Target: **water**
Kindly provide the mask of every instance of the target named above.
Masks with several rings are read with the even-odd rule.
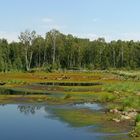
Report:
[[[37,85],[41,85],[54,86],[91,86],[102,85],[102,83],[96,82],[85,82],[87,83],[81,82],[48,82],[44,83],[40,83]]]
[[[68,122],[66,122],[61,119],[55,114],[53,114],[54,110],[61,108],[66,109],[70,108],[70,105],[64,106],[51,106],[44,104],[17,104],[14,104],[10,105],[1,105],[0,108],[0,139],[3,140],[106,140],[106,135],[102,133],[96,132],[91,132],[87,130],[89,130],[89,126],[85,127],[74,127],[70,126]],[[89,108],[98,110],[102,107],[97,105],[83,104],[85,105],[78,105],[78,107],[82,108]],[[71,107],[76,109],[77,105],[71,105]],[[94,131],[94,127],[96,128],[96,126],[91,126]]]

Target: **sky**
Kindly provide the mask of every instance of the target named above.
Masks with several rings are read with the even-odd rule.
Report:
[[[9,41],[18,41],[18,35],[27,29],[30,30],[35,30],[40,35],[44,36],[46,32],[52,29],[56,29],[65,34],[72,34],[77,37],[88,38],[92,40],[96,39],[99,37],[104,37],[108,41],[121,39],[124,40],[136,40],[134,41],[140,40],[140,0],[0,0],[0,38],[5,38]]]

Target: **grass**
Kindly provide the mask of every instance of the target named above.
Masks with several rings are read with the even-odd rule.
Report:
[[[134,80],[139,81],[140,79],[140,72],[138,71],[124,71],[120,70],[118,71],[117,69],[116,71],[112,71],[113,74],[120,76],[126,80]]]
[[[140,82],[135,82],[131,81],[127,82],[129,81],[120,81],[118,82],[114,84],[115,83],[109,84],[111,83],[103,85],[102,90],[110,92],[118,91],[121,92],[127,92],[131,93],[134,92],[132,93],[139,92],[140,90]]]
[[[1,92],[3,95],[4,91],[4,90],[9,89],[14,92],[12,92],[12,93],[24,95],[28,94],[35,95],[41,94],[52,93],[58,97],[57,95],[62,94],[67,94],[63,96],[63,100],[74,100],[78,100],[102,102],[115,102],[119,100],[124,106],[129,106],[129,102],[133,102],[130,100],[126,98],[129,96],[133,96],[133,98],[137,97],[136,94],[139,94],[140,90],[140,82],[138,81],[136,82],[132,80],[126,81],[127,80],[121,78],[121,76],[118,76],[118,71],[114,72],[102,71],[96,71],[92,72],[61,72],[47,73],[43,72],[25,73],[18,72],[16,73],[0,73],[0,81],[5,82],[7,83],[1,87]],[[44,88],[45,87],[29,86],[35,83],[56,82],[90,82],[103,83],[103,85],[87,86],[55,86]],[[124,72],[119,72],[122,73]]]
[[[1,91],[0,93],[3,94],[7,94],[9,89],[13,93],[11,94],[28,95],[32,95],[45,94],[49,93],[57,96],[55,100],[59,102],[60,98],[58,99],[57,99],[60,94],[64,95],[65,96],[61,97],[65,102],[68,102],[68,100],[72,101],[84,101],[95,102],[93,101],[106,103],[107,102],[117,102],[121,103],[124,107],[138,107],[140,98],[139,99],[140,87],[140,82],[138,81],[134,81],[135,76],[130,76],[132,77],[128,80],[121,78],[125,75],[137,74],[140,75],[140,72],[136,71],[137,72],[115,71],[111,72],[107,71],[95,71],[91,72],[61,72],[47,73],[43,72],[25,73],[18,72],[16,73],[0,73],[0,80],[1,82],[5,82],[6,84],[2,86],[0,86]],[[88,82],[103,83],[103,85],[87,86],[43,86],[45,87],[37,86],[32,86],[32,84],[37,83],[44,83],[46,82]],[[54,95],[53,99],[53,101],[55,97]],[[50,99],[52,98],[51,96]]]
[[[33,103],[34,102],[47,101],[48,97],[44,95],[38,95],[36,96],[32,95],[27,95],[29,96],[25,95],[27,96],[21,95],[0,95],[0,104],[16,103],[27,102]]]

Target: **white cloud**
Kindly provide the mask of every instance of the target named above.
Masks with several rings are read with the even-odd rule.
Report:
[[[44,23],[49,23],[53,22],[53,19],[51,18],[43,18],[42,21]]]

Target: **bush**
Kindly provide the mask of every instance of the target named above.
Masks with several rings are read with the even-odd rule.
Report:
[[[133,96],[129,97],[126,97],[125,100],[124,98],[122,102],[123,104],[124,109],[126,107],[139,108],[140,104],[140,98],[136,96],[137,97],[131,97]]]
[[[97,95],[98,96],[94,98],[98,98],[96,99],[100,102],[110,102],[115,100],[116,98],[117,97],[110,93],[99,93],[101,94]]]
[[[137,122],[135,123],[140,122],[140,115],[139,113],[136,117],[135,122]]]
[[[70,96],[72,95],[68,94],[66,95],[65,95],[64,99],[68,99],[72,97]]]
[[[131,107],[133,103],[133,98],[130,97],[123,100],[123,106],[126,107]]]

